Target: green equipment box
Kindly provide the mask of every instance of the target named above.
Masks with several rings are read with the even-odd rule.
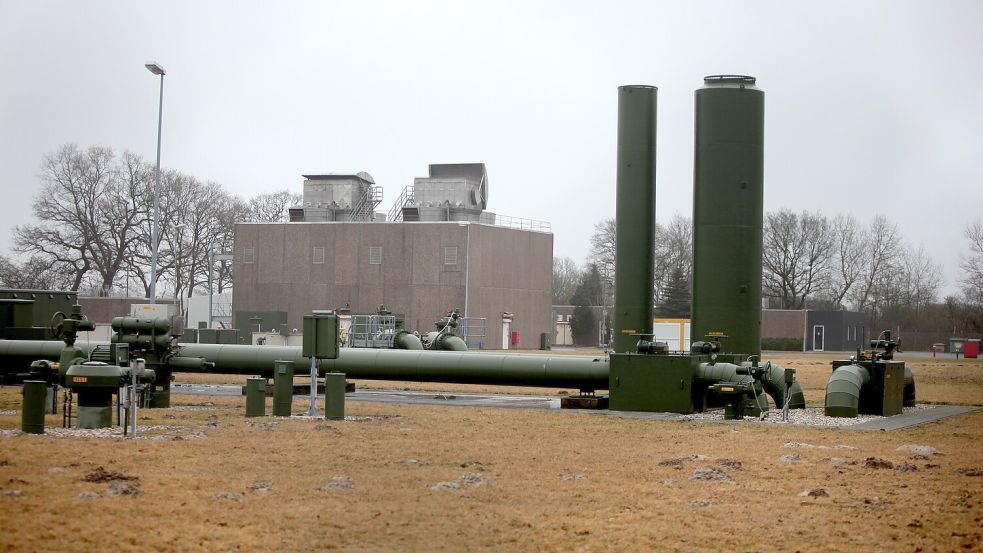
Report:
[[[313,314],[304,316],[303,327],[303,341],[302,350],[303,356],[321,359],[337,359],[339,346],[339,326],[338,317],[333,313],[324,313],[314,312]]]
[[[690,413],[695,412],[692,395],[692,384],[700,357],[681,355],[611,354],[610,359],[609,396],[609,405],[611,410],[628,411]]]

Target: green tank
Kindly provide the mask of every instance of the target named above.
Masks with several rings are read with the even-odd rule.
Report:
[[[722,346],[724,351],[753,355],[760,355],[763,215],[763,157],[764,93],[756,87],[754,76],[719,75],[705,77],[705,86],[696,91],[693,221],[694,232],[693,299],[691,337],[695,341],[712,334],[723,334]]]
[[[47,384],[45,381],[39,381],[27,380],[23,382],[22,395],[23,395],[22,414],[22,431],[26,433],[43,434],[45,423],[45,399]]]
[[[634,352],[638,337],[633,334],[647,334],[652,332],[654,296],[653,290],[654,272],[656,155],[657,92],[655,86],[631,85],[619,87],[618,108],[615,293],[613,350],[617,352]]]

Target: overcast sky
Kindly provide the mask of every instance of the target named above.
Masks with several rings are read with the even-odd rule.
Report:
[[[303,172],[368,171],[384,189],[383,210],[431,163],[485,162],[489,172],[489,210],[502,214],[552,222],[555,255],[584,260],[593,224],[614,215],[617,86],[648,83],[659,87],[657,219],[692,212],[693,92],[710,73],[753,74],[766,94],[765,208],[889,215],[909,242],[924,246],[945,269],[946,291],[955,289],[964,227],[983,213],[983,2],[481,2],[53,2],[0,0],[0,226],[0,251],[10,252],[9,228],[29,221],[41,157],[67,142],[131,150],[152,161],[156,149],[158,81],[142,64],[153,58],[165,67],[162,165],[220,183],[244,196],[285,188],[301,192]]]

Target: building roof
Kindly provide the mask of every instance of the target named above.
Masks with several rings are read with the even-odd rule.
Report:
[[[357,173],[345,172],[330,172],[314,174],[304,174],[303,177],[310,180],[326,180],[336,178],[358,178],[370,184],[375,184],[373,177],[367,172],[362,171]]]

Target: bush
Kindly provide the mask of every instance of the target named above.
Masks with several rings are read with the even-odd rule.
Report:
[[[803,351],[803,340],[799,338],[761,338],[761,350],[786,351]]]

